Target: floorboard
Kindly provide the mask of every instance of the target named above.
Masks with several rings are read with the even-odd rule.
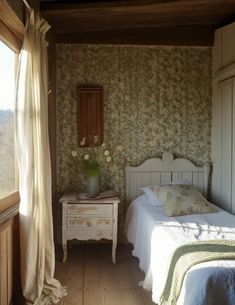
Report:
[[[69,249],[67,262],[64,264],[58,260],[56,262],[56,271],[55,276],[67,289],[68,295],[58,305],[151,305],[155,304],[151,300],[151,294],[138,286],[138,283],[144,279],[144,273],[138,268],[138,260],[131,255],[131,248],[127,245],[119,245],[117,252],[117,264],[113,264],[111,258],[111,245],[103,244],[83,244],[75,245]]]

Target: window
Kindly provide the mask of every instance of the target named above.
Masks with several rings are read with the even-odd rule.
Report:
[[[1,212],[18,202],[19,202],[19,194],[17,190],[17,173],[15,153],[14,132],[14,102],[16,78],[16,66],[18,59],[18,55],[21,49],[23,40],[25,27],[21,20],[18,17],[7,1],[1,1],[0,28],[0,212]]]
[[[15,92],[16,82],[16,66],[18,54],[13,51],[7,45],[0,41],[0,200],[5,197],[15,192],[18,187],[17,176],[16,163],[15,144],[14,121]]]

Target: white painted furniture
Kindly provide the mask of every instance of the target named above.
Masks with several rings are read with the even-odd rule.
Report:
[[[213,87],[212,110],[212,159],[213,163],[212,180],[212,189],[211,193],[212,201],[226,210],[234,214],[235,212],[235,23],[232,23],[215,31],[215,40],[213,52]]]
[[[173,181],[182,180],[186,180],[198,189],[207,197],[208,193],[208,185],[210,173],[210,167],[211,167],[209,163],[202,167],[195,166],[190,160],[183,158],[176,158],[175,160],[173,154],[170,152],[164,152],[161,158],[152,158],[145,161],[138,166],[125,166],[126,188],[126,202],[129,203],[135,198],[142,194],[140,187],[156,185]]]
[[[118,205],[120,201],[118,197],[113,197],[101,199],[77,199],[79,195],[75,193],[73,194],[66,194],[59,200],[62,204],[62,232],[63,262],[66,262],[67,258],[67,241],[72,239],[83,240],[98,240],[105,239],[112,240],[112,263],[116,263],[117,232],[118,214]]]

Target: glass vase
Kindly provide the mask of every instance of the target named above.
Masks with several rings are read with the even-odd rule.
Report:
[[[99,193],[100,192],[99,187],[99,175],[95,175],[97,176],[87,176],[86,189],[86,191],[88,195],[88,197],[96,197]]]

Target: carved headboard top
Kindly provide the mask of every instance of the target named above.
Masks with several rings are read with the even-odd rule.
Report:
[[[208,163],[201,167],[195,165],[189,160],[185,158],[178,158],[174,159],[172,152],[165,151],[162,156],[162,158],[151,158],[146,160],[141,164],[137,166],[125,165],[126,191],[126,202],[128,203],[138,196],[142,194],[140,187],[160,184],[178,180],[186,180],[197,188],[207,197],[208,193],[208,188],[211,165]]]

